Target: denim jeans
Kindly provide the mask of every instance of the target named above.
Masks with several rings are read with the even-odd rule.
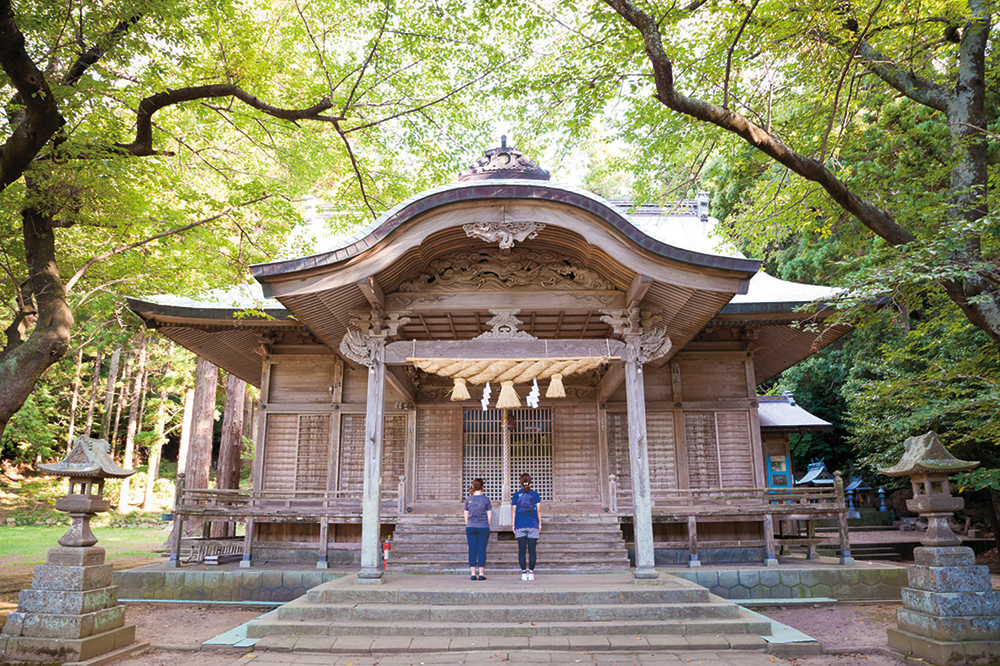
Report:
[[[486,552],[490,531],[488,527],[466,527],[466,533],[468,544],[468,554],[469,567],[485,567],[486,559]]]
[[[526,536],[517,536],[518,550],[518,560],[522,571],[530,570],[533,571],[536,563],[536,547],[538,538],[530,538]],[[527,562],[526,559],[526,550],[527,552]]]

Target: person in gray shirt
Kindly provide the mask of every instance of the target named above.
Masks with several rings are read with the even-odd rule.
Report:
[[[482,478],[477,478],[473,481],[470,493],[465,502],[464,514],[466,525],[466,533],[468,545],[468,560],[471,573],[471,580],[486,580],[485,572],[486,550],[490,532],[490,525],[492,518],[492,506],[490,500],[483,492],[484,484]]]

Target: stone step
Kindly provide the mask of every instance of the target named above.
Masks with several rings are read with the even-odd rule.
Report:
[[[346,581],[336,580],[321,584],[309,590],[306,595],[286,605],[363,603],[368,604],[409,604],[467,606],[470,613],[483,606],[507,605],[598,605],[719,603],[705,588],[680,578],[673,578],[661,585],[604,589],[546,589],[544,580],[523,583],[514,576],[500,576],[495,587],[486,581],[473,583],[464,576],[443,575],[434,579],[436,589],[411,589],[391,590],[379,585],[370,586],[350,584]],[[595,584],[604,584],[606,576],[594,575]]]
[[[603,561],[585,562],[574,561],[566,563],[547,562],[536,566],[535,572],[538,576],[543,575],[570,574],[574,573],[593,574],[625,573],[630,571],[629,563],[625,560],[618,564]],[[423,563],[390,562],[388,571],[393,572],[411,573],[460,574],[468,578],[469,568],[466,562],[448,565]],[[520,569],[516,562],[494,562],[488,559],[486,570],[487,577],[494,575],[519,574]]]
[[[330,654],[353,655],[360,653],[376,655],[403,655],[441,653],[445,652],[464,653],[475,651],[501,652],[534,650],[545,653],[562,652],[611,652],[646,653],[653,652],[684,653],[712,651],[769,652],[768,643],[760,636],[752,634],[720,634],[662,635],[635,636],[631,635],[606,635],[598,633],[584,636],[497,636],[421,637],[295,636],[271,635],[257,641],[253,650],[291,652],[299,654]],[[812,642],[808,651],[803,651],[801,642],[796,644],[795,656],[822,653],[820,643]]]
[[[608,561],[617,561],[627,557],[627,551],[623,548],[605,548],[574,551],[546,548],[538,548],[537,553],[539,562]],[[389,561],[401,562],[405,561],[430,563],[463,562],[467,561],[467,548],[455,549],[443,549],[422,548],[407,550],[402,549],[390,551]],[[487,548],[487,560],[497,562],[517,562],[518,553],[517,549]]]
[[[499,623],[540,622],[605,622],[714,619],[735,619],[739,617],[739,607],[732,604],[709,603],[693,604],[626,604],[479,606],[472,610],[464,605],[405,604],[315,604],[287,605],[278,609],[277,621],[338,622],[389,622],[395,624],[403,622]]]
[[[563,550],[571,549],[575,553],[591,551],[600,551],[619,550],[624,552],[625,545],[621,542],[595,540],[587,541],[574,541],[570,539],[551,539],[547,536],[537,544],[538,551],[556,552]],[[413,552],[445,552],[464,553],[468,551],[469,545],[464,536],[460,539],[454,539],[435,541],[417,541],[393,542],[390,553]],[[517,553],[517,541],[488,541],[486,546],[488,552],[507,553]]]
[[[585,636],[597,633],[611,635],[707,635],[744,634],[764,635],[770,632],[770,622],[747,618],[684,620],[644,620],[621,625],[611,625],[592,622],[510,622],[472,623],[420,621],[406,622],[364,621],[346,621],[326,622],[267,620],[256,621],[247,626],[247,638],[260,638],[271,635],[312,636],[419,636],[423,637],[484,636]]]
[[[580,538],[605,535],[610,538],[621,538],[621,530],[613,526],[606,527],[593,525],[565,526],[558,528],[552,525],[546,524],[542,530],[542,534],[556,536],[575,536]],[[447,525],[431,526],[425,527],[409,527],[402,529],[398,527],[393,531],[392,540],[395,541],[404,538],[440,535],[445,536],[465,536],[465,527],[458,525]],[[509,530],[495,530],[490,533],[490,538],[495,539],[500,537],[513,539],[515,535]]]

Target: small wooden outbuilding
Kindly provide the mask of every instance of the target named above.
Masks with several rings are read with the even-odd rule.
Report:
[[[598,513],[620,516],[634,543],[636,576],[652,575],[658,551],[694,544],[692,508],[709,509],[700,540],[726,547],[745,543],[773,554],[769,519],[727,519],[707,492],[765,490],[771,485],[767,460],[788,455],[787,444],[763,447],[757,386],[843,335],[847,328],[823,324],[828,311],[801,307],[834,294],[830,288],[788,283],[759,272],[760,262],[743,257],[712,238],[707,195],[668,209],[626,206],[557,182],[517,150],[505,145],[488,151],[452,184],[423,192],[391,209],[363,231],[307,257],[253,266],[268,317],[237,316],[253,296],[198,302],[166,297],[129,300],[132,310],[162,334],[262,389],[252,495],[199,499],[250,519],[248,542],[258,549],[298,551],[359,551],[362,575],[378,577],[380,541],[400,522],[424,513],[457,514],[472,478],[483,477],[493,501],[503,503],[516,476],[529,471],[550,515]],[[316,510],[296,513],[306,500]]]

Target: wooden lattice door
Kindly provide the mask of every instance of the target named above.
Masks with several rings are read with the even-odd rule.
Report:
[[[507,411],[510,436],[510,477],[512,491],[519,488],[518,477],[526,471],[533,477],[532,486],[545,501],[553,498],[552,446],[552,409],[512,409]],[[468,488],[476,477],[484,479],[486,493],[494,503],[501,500],[502,480],[502,410],[465,409],[463,416],[463,464],[462,468],[463,488]]]

